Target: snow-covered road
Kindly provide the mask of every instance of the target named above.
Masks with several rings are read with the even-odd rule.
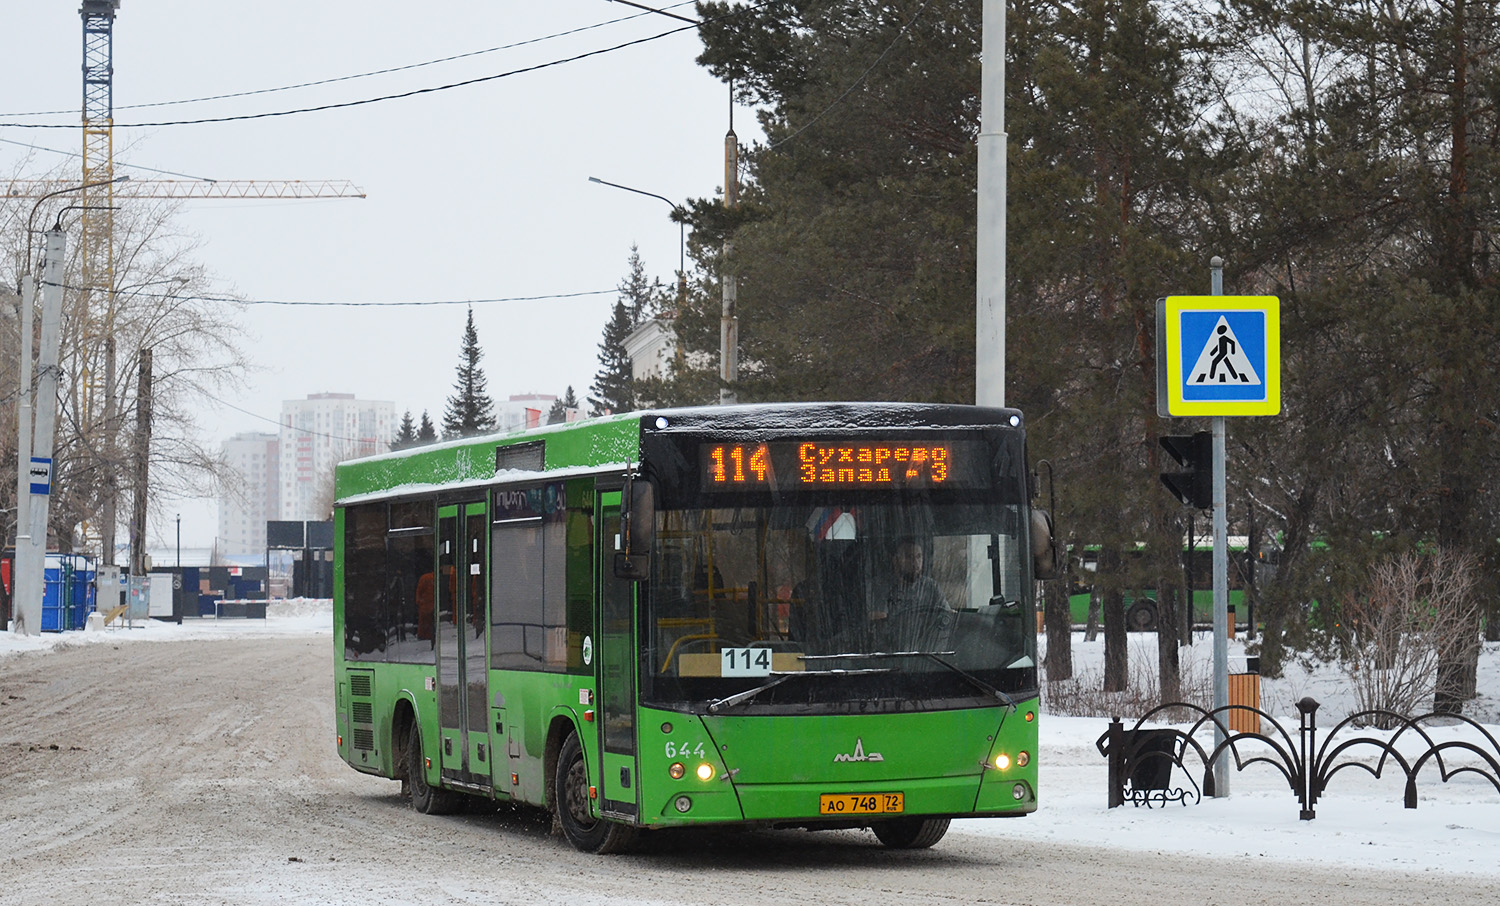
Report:
[[[1311,822],[1298,821],[1296,797],[1265,767],[1237,774],[1231,798],[1169,809],[1106,809],[1104,762],[1093,748],[1103,720],[1050,717],[1044,723],[1042,803],[1036,816],[1014,821],[962,821],[930,852],[891,852],[864,831],[655,834],[642,854],[619,857],[586,856],[570,850],[540,813],[508,810],[449,818],[420,817],[401,800],[397,784],[357,774],[339,761],[333,747],[332,644],[326,614],[315,607],[258,621],[169,625],[0,645],[0,904],[135,902],[172,903],[712,903],[753,904],[886,902],[1104,904],[1308,902],[1333,904],[1500,903],[1500,796],[1482,779],[1424,783],[1418,810],[1402,809],[1399,781],[1339,776]]]

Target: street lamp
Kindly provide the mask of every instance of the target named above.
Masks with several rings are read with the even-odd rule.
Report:
[[[684,208],[664,196],[635,188],[603,180],[590,175],[588,181],[595,183],[658,199],[668,204],[678,218],[680,231],[679,282],[679,310],[685,305],[686,284],[685,269],[685,232],[686,212]]]
[[[42,404],[33,421],[33,391],[32,332],[37,285],[31,266],[35,217],[44,201],[55,196],[128,180],[128,175],[113,179],[92,182],[53,191],[38,198],[27,220],[24,271],[21,278],[22,310],[22,351],[17,446],[17,518],[12,631],[33,636],[40,633],[52,459],[56,425],[61,333],[62,272],[65,242],[60,218],[46,235],[43,281],[41,346],[35,367],[38,383],[35,396]]]

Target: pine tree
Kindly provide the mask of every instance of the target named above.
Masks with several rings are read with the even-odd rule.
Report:
[[[600,345],[600,368],[590,389],[590,415],[595,416],[633,410],[632,374],[630,358],[625,352],[624,341],[635,328],[629,309],[623,299],[618,299]]]
[[[557,424],[565,422],[569,411],[578,409],[579,404],[573,388],[570,384],[566,390],[565,395],[560,399],[555,401],[548,413],[547,424]]]
[[[400,450],[409,448],[416,445],[417,439],[416,428],[412,413],[407,409],[403,414],[398,431],[390,447],[393,450]]]
[[[423,410],[416,436],[416,444],[420,445],[432,443],[437,440],[437,435],[435,427],[429,416],[427,410]]]
[[[600,368],[590,389],[593,395],[588,398],[593,416],[614,412],[631,411],[638,403],[634,390],[631,361],[624,348],[624,340],[639,326],[658,311],[662,286],[661,281],[647,278],[637,247],[633,244],[628,262],[629,272],[618,286],[617,302],[600,345]]]
[[[444,437],[448,439],[473,436],[494,430],[496,424],[493,403],[487,393],[487,380],[479,364],[483,356],[474,324],[472,309],[470,308],[461,346],[460,361],[456,368],[456,378],[453,395],[448,398],[443,421]]]

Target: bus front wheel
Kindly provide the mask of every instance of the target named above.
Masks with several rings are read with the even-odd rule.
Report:
[[[882,844],[891,849],[910,849],[929,848],[935,844],[944,836],[950,825],[950,818],[899,818],[874,824],[871,829]]]
[[[556,766],[553,808],[566,838],[577,849],[584,852],[604,854],[624,852],[628,849],[636,837],[636,828],[593,817],[590,808],[591,799],[585,762],[580,742],[576,733],[570,733],[561,748]]]
[[[419,727],[413,722],[408,739],[407,750],[407,776],[413,807],[421,813],[433,815],[452,814],[463,806],[461,795],[452,791],[431,787],[427,781],[425,760]]]

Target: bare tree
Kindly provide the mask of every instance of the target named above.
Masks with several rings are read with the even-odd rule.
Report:
[[[1344,602],[1340,661],[1355,691],[1359,710],[1382,710],[1410,716],[1427,711],[1440,687],[1439,663],[1461,655],[1467,648],[1478,645],[1477,623],[1480,604],[1476,595],[1478,561],[1470,554],[1440,549],[1426,554],[1408,553],[1382,560],[1373,567],[1366,589]],[[1392,719],[1378,719],[1374,722],[1383,729],[1391,729]]]
[[[197,415],[213,405],[213,398],[238,380],[249,365],[235,336],[239,305],[208,299],[209,276],[194,258],[197,243],[174,226],[177,203],[121,199],[114,218],[114,286],[83,286],[79,242],[70,240],[64,278],[61,376],[49,530],[52,544],[65,551],[98,547],[112,499],[118,503],[114,522],[123,522],[136,489],[131,486],[131,448],[137,425],[137,382],[142,350],[152,350],[153,370],[149,500],[168,494],[208,492],[224,471],[220,455],[197,435]],[[31,199],[0,199],[0,282],[15,287],[22,273],[36,270],[35,235],[28,236],[27,223],[75,228],[77,213],[66,210],[66,196],[45,203],[33,218]],[[14,402],[18,394],[18,368],[0,367],[0,410],[8,416],[0,426],[0,448],[14,455],[16,425]],[[8,315],[0,320],[0,340],[7,364],[19,361],[19,334],[13,299],[4,299]],[[13,507],[14,483],[3,481],[0,499],[6,509]]]

